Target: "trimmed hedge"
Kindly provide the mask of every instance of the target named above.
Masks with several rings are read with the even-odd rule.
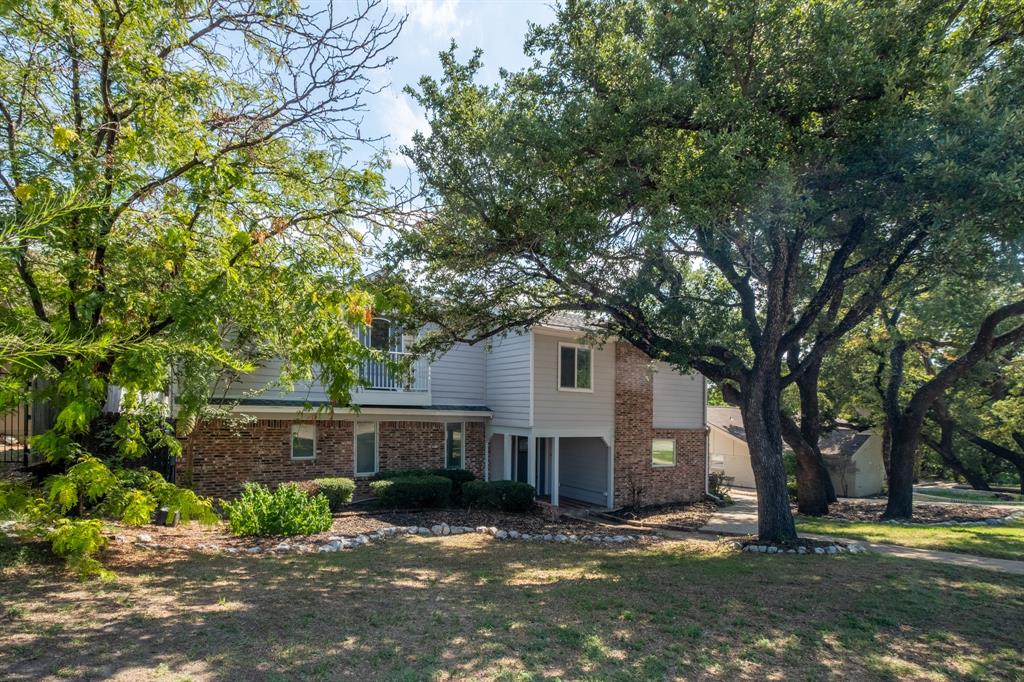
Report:
[[[373,481],[370,485],[371,490],[382,506],[393,508],[445,507],[449,505],[453,485],[451,479],[437,475],[421,475],[398,476]]]
[[[535,490],[533,486],[526,483],[515,481],[503,480],[499,481],[473,481],[466,483],[463,487],[463,499],[465,504],[470,507],[484,508],[508,512],[524,512],[533,509],[535,494]]]
[[[325,496],[328,500],[332,513],[341,512],[343,508],[351,502],[355,489],[355,483],[351,478],[337,477],[331,478],[320,478],[312,480],[316,490],[313,494],[319,493]]]
[[[232,532],[238,535],[267,536],[272,535],[300,535],[324,532],[330,528],[333,521],[328,500],[324,495],[310,496],[293,484],[280,485],[272,494],[266,486],[251,482],[244,484],[241,496],[236,501],[224,503]]]
[[[437,469],[412,469],[378,473],[373,479],[378,480],[389,480],[400,477],[441,476],[449,479],[453,482],[450,498],[452,504],[461,506],[463,502],[462,488],[465,483],[477,480],[474,473],[466,469],[455,469],[439,468]]]

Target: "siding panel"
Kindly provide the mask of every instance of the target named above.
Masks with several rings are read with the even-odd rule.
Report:
[[[482,345],[457,344],[433,363],[430,367],[432,403],[438,405],[481,406],[485,404],[486,392],[485,350]]]
[[[532,334],[526,333],[496,339],[486,357],[486,405],[494,413],[493,424],[497,426],[530,427],[531,423],[531,378],[530,371],[532,347]]]
[[[681,374],[664,362],[656,362],[654,368],[653,389],[654,393],[653,404],[653,428],[671,428],[696,429],[704,426],[704,392],[702,376],[698,373]]]
[[[590,429],[603,433],[612,431],[614,415],[615,367],[614,342],[608,342],[602,348],[593,348],[593,373],[592,378],[593,392],[558,391],[558,342],[573,342],[571,337],[562,337],[535,332],[534,367],[535,423],[538,428],[555,428]]]

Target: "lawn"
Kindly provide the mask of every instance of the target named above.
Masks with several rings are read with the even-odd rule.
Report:
[[[977,492],[961,492],[939,488],[921,488],[914,491],[914,497],[935,498],[972,504],[990,504],[1020,506],[1024,506],[1020,495],[1011,494],[1013,499],[1009,500],[1002,499],[993,493]]]
[[[344,553],[280,557],[162,556],[136,549],[114,561],[120,577],[112,583],[80,583],[7,548],[0,580],[0,678],[10,680],[111,678],[124,680],[443,679],[858,679],[1022,679],[1019,635],[1024,629],[1024,578],[869,555],[818,557],[727,554],[709,543],[666,542],[634,549],[498,542],[476,535],[442,538],[407,538]]]
[[[802,517],[798,521],[798,531],[910,547],[952,551],[996,558],[1024,560],[1024,522],[1019,521],[999,526],[930,526],[880,523],[876,522],[852,522]]]

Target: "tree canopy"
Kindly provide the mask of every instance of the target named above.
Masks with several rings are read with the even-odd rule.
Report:
[[[1019,67],[1021,8],[1015,3],[950,2],[870,3],[777,1],[693,3],[629,0],[598,2],[579,0],[560,5],[552,25],[534,28],[525,45],[535,64],[489,88],[475,82],[482,56],[459,64],[452,51],[442,55],[443,78],[424,78],[413,92],[427,111],[431,128],[408,151],[433,202],[429,215],[407,230],[394,254],[421,287],[420,312],[455,338],[476,339],[538,320],[559,309],[581,310],[600,328],[675,366],[697,369],[721,385],[729,400],[741,406],[758,488],[761,537],[786,540],[794,537],[781,458],[781,392],[818,363],[899,284],[904,267],[938,244],[993,243],[1020,222],[1006,215],[1018,206],[1019,165],[1002,163],[996,141],[1012,141],[1020,126],[1010,80]],[[982,144],[962,135],[966,129],[987,131]]]

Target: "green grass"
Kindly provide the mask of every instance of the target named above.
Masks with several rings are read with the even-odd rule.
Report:
[[[865,522],[848,522],[802,517],[797,522],[799,532],[812,533],[910,547],[951,551],[1004,559],[1024,560],[1024,521],[996,526],[930,526]]]
[[[345,553],[281,557],[167,556],[135,549],[113,563],[119,577],[112,583],[81,583],[23,554],[0,569],[0,639],[0,678],[256,680],[353,679],[635,680],[692,679],[1021,680],[1019,632],[1024,631],[1024,577],[871,555],[769,556],[713,551],[708,543],[666,542],[640,549],[499,542],[474,535],[445,538],[406,538]]]
[[[930,497],[972,504],[995,504],[1019,506],[1024,504],[1020,495],[1014,495],[1012,500],[999,499],[995,493],[988,493],[981,491],[970,493],[940,488],[928,489],[915,489],[914,495],[920,497]]]

